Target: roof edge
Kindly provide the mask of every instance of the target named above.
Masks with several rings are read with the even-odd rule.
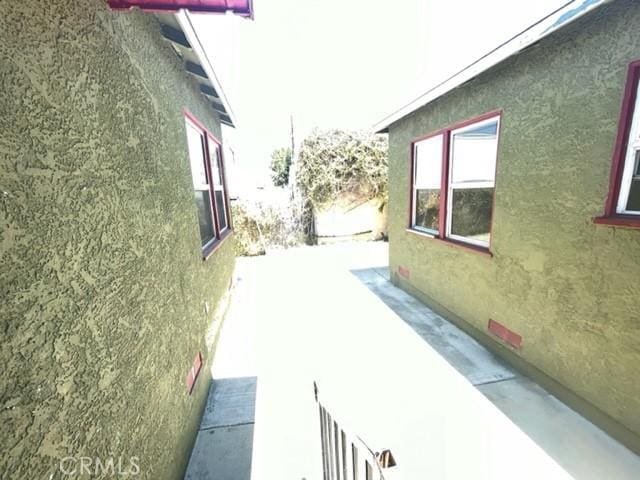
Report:
[[[231,122],[231,126],[235,128],[237,123],[235,115],[219,80],[199,38],[191,19],[191,14],[185,10],[181,10],[174,15],[194,52],[200,61],[201,65],[219,96],[220,102],[224,107]]]
[[[387,133],[390,125],[446,94],[482,73],[495,66],[533,44],[557,31],[612,0],[572,0],[489,52],[411,101],[385,117],[373,126],[375,133]]]

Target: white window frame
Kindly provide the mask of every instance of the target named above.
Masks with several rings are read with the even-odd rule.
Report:
[[[500,128],[500,114],[462,127],[449,132],[449,140],[450,146],[449,150],[448,167],[446,218],[446,237],[453,240],[478,246],[480,247],[489,248],[490,242],[457,235],[451,233],[452,221],[452,210],[453,190],[468,189],[495,188],[495,168],[493,174],[493,181],[461,182],[453,182],[453,158],[454,152],[453,143],[454,135],[493,123],[497,123],[496,138],[496,152],[499,140]]]
[[[632,120],[629,132],[629,136],[626,149],[623,172],[620,187],[616,209],[616,213],[628,215],[640,215],[640,210],[627,210],[627,205],[629,197],[632,181],[638,179],[638,175],[634,175],[639,167],[637,164],[640,160],[640,78],[635,86],[636,96],[635,103],[633,109]]]
[[[422,233],[433,236],[437,236],[439,233],[439,225],[437,229],[432,229],[422,226],[416,225],[417,201],[417,190],[420,189],[417,184],[418,160],[419,162],[418,151],[418,146],[422,143],[430,141],[439,138],[440,142],[440,153],[442,152],[446,139],[445,135],[442,132],[414,142],[413,146],[412,185],[412,197],[411,220],[411,228]],[[442,200],[442,188],[441,181],[442,171],[438,179],[438,189],[440,192],[440,200]],[[442,153],[441,153],[438,161],[441,171],[442,170]]]
[[[204,251],[220,239],[220,235],[215,217],[215,205],[214,191],[209,182],[212,180],[209,176],[209,170],[211,169],[210,160],[207,150],[207,143],[209,140],[207,132],[202,130],[202,128],[186,116],[185,121],[187,129],[191,128],[199,134],[202,146],[203,165],[206,183],[199,182],[196,176],[193,165],[194,160],[189,151],[190,167],[192,174],[192,182],[194,190],[208,192],[210,208],[212,216],[211,220],[213,228],[213,238],[207,241],[202,247]]]
[[[413,144],[413,156],[412,173],[411,171],[412,179],[412,200],[411,223],[411,228],[422,231],[424,231],[423,227],[416,226],[417,196],[417,190],[416,186],[418,157],[418,142]]]
[[[227,213],[227,201],[225,185],[224,170],[223,163],[221,157],[221,152],[220,145],[209,135],[207,135],[207,140],[209,144],[211,165],[214,196],[213,202],[215,207],[215,214],[219,216],[217,201],[217,197],[215,196],[215,192],[221,192],[222,194],[223,203],[221,207],[225,222],[224,221],[225,227],[219,230],[219,235],[221,235],[229,229],[229,221]],[[218,224],[218,228],[220,228],[220,219],[218,216],[217,220]],[[214,149],[214,153],[210,151]]]

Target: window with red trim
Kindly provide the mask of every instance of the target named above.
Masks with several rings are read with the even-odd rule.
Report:
[[[210,162],[213,167],[212,172],[212,185],[215,204],[217,208],[216,213],[218,224],[220,234],[224,233],[229,227],[228,216],[227,196],[225,188],[224,176],[221,152],[220,145],[210,136],[208,136],[208,141],[210,156]]]
[[[413,142],[412,153],[411,228],[442,239],[446,239],[488,249],[490,244],[500,115],[490,114],[474,120],[444,129],[430,136]]]
[[[444,135],[440,134],[415,143],[413,147],[414,162],[413,169],[413,186],[412,199],[413,203],[412,216],[412,227],[437,236],[439,232],[442,182],[443,155]]]
[[[627,77],[613,158],[608,196],[604,216],[596,219],[596,223],[640,227],[640,65],[640,60],[630,64]]]
[[[202,249],[205,256],[214,248],[218,241],[222,239],[225,233],[230,229],[228,199],[225,186],[225,176],[220,144],[205,130],[190,119],[186,117],[186,131],[195,201],[197,210]]]

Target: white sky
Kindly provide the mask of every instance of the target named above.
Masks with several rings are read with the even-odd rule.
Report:
[[[251,21],[232,16],[200,15],[196,21],[196,27],[237,117],[237,131],[224,135],[238,153],[235,169],[243,173],[232,177],[262,177],[266,174],[271,152],[276,148],[289,145],[289,116],[293,115],[298,141],[314,127],[366,129],[391,112],[552,11],[567,3],[563,0],[255,0],[255,20]]]

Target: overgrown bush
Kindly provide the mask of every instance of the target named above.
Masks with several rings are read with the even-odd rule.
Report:
[[[298,187],[295,199],[291,199],[290,190],[281,188],[266,189],[252,200],[233,201],[232,207],[238,255],[261,255],[271,248],[285,248],[303,243],[315,244],[317,240],[315,230],[314,211],[339,201],[362,202],[379,198],[381,212],[387,200],[387,140],[385,136],[364,132],[342,131],[338,130],[324,131],[315,130],[302,143],[296,164],[296,183]],[[291,150],[283,147],[272,154],[272,179],[275,185],[287,185],[288,177],[291,160]]]
[[[267,249],[276,248],[286,248],[303,243],[304,237],[301,225],[301,221],[289,204],[283,202],[278,198],[271,198],[270,201],[243,201],[237,200],[232,203],[232,211],[236,241],[236,255],[241,256],[265,255]]]
[[[296,179],[303,197],[314,207],[318,208],[334,201],[343,194],[348,194],[354,198],[367,199],[380,198],[382,206],[386,201],[387,195],[388,144],[386,136],[359,131],[344,131],[340,130],[320,131],[316,130],[302,142],[297,167]]]

